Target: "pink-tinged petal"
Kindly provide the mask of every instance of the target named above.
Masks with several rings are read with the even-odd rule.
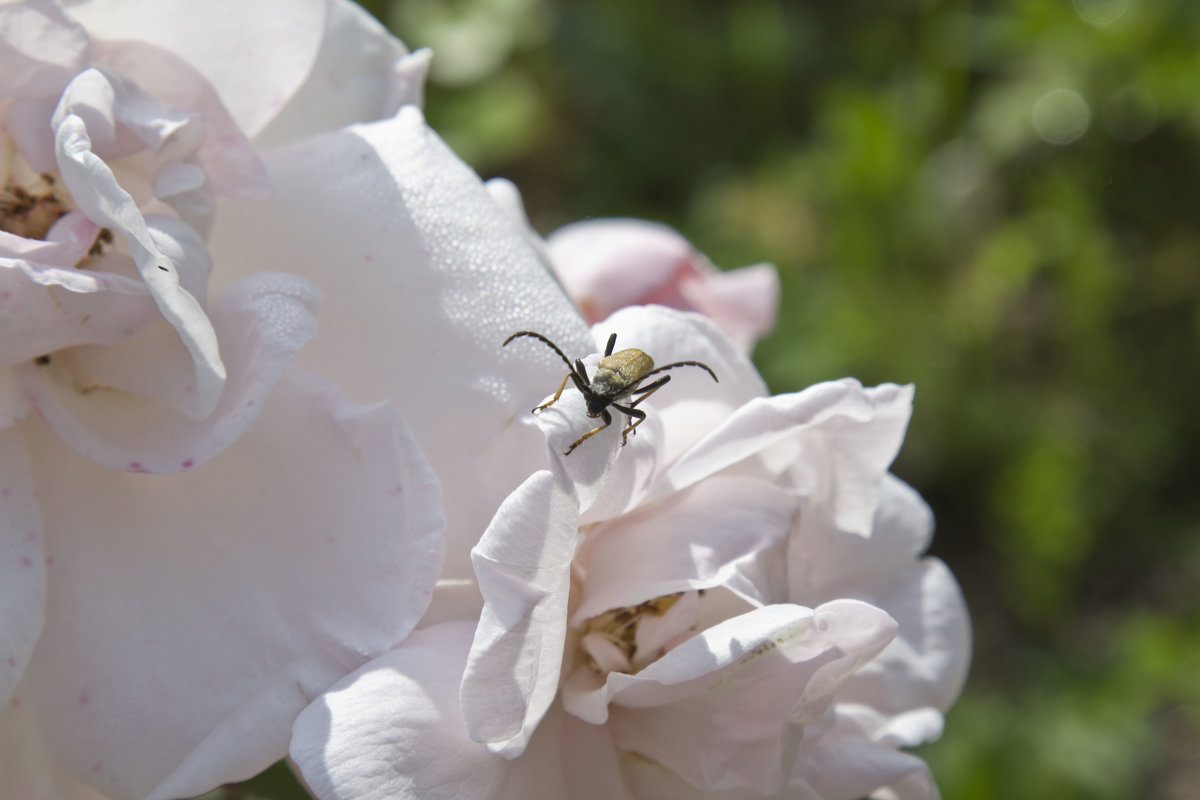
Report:
[[[783,753],[786,726],[815,721],[827,707],[839,685],[885,646],[895,633],[895,623],[881,610],[856,601],[835,601],[814,610],[788,605],[767,606],[726,621],[687,640],[635,675],[609,673],[604,688],[588,695],[564,690],[564,707],[588,721],[602,722],[595,714],[604,710],[597,701],[607,698],[609,719],[618,748],[657,761],[706,791],[750,787],[764,794],[780,790],[784,782]]]
[[[472,636],[472,626],[460,622],[428,627],[414,632],[400,645],[341,680],[299,715],[293,728],[290,755],[299,768],[309,789],[321,800],[492,800],[505,778],[509,763],[469,738],[458,703],[458,689]]]
[[[0,428],[0,607],[4,610],[0,618],[0,708],[7,704],[24,672],[43,625],[46,587],[46,572],[41,523],[28,456],[20,431],[14,427]]]
[[[243,131],[252,136],[272,119],[305,81],[315,61],[325,32],[326,0],[263,0],[250,4],[236,0],[207,0],[201,3],[169,4],[151,0],[93,0],[69,5],[68,13],[83,24],[95,39],[138,40],[172,52],[195,67],[214,88]]]
[[[854,378],[814,385],[800,392],[750,400],[739,408],[670,467],[657,491],[679,490],[783,442],[785,449],[772,452],[762,466],[769,472],[791,468],[796,469],[801,492],[833,507],[840,529],[867,535],[878,501],[883,472],[898,452],[911,409],[912,387],[887,384],[865,390]]]
[[[79,116],[70,114],[57,121],[56,150],[61,176],[81,211],[94,221],[124,236],[139,272],[164,317],[175,328],[191,359],[195,376],[195,393],[185,412],[197,420],[212,413],[220,397],[225,379],[225,368],[220,358],[216,336],[203,309],[194,297],[181,287],[178,275],[172,271],[171,263],[156,245],[143,217],[133,199],[118,183],[110,168],[92,152],[87,126]]]
[[[678,289],[689,307],[711,318],[744,350],[750,351],[756,342],[775,327],[780,299],[780,284],[777,270],[771,264],[762,264],[706,275],[695,280],[684,282]]]
[[[445,487],[449,538],[446,578],[464,579],[472,576],[468,553],[500,504],[524,478],[547,465],[544,437],[532,423],[530,409],[556,387],[566,371],[560,359],[547,348],[518,352],[501,344],[517,330],[535,330],[548,336],[568,353],[585,352],[594,345],[575,309],[543,267],[527,237],[491,199],[477,177],[425,125],[420,110],[406,105],[396,117],[283,147],[264,155],[274,183],[271,203],[228,200],[218,217],[209,248],[218,266],[213,281],[271,266],[310,278],[322,288],[321,333],[298,355],[299,362],[339,382],[353,397],[389,399],[411,424],[438,474],[455,476]]]
[[[676,231],[662,224],[634,219],[604,219],[575,223],[554,231],[547,239],[547,252],[567,290],[590,322],[598,322],[626,306],[656,304],[699,312],[713,319],[744,351],[752,348],[754,342],[774,326],[779,300],[778,272],[768,264],[724,272],[719,271]]]
[[[572,223],[551,233],[547,238],[547,250],[555,269],[589,321],[598,322],[627,306],[654,303],[680,308],[677,287],[680,281],[698,276],[702,269],[713,269],[680,234],[665,225],[634,219],[601,219]]]
[[[17,696],[0,707],[0,773],[3,777],[4,796],[20,800],[111,800],[80,781],[54,762],[43,741],[35,720],[21,697]]]
[[[57,353],[48,365],[24,364],[16,369],[37,409],[59,437],[79,453],[108,466],[140,472],[171,472],[198,466],[227,448],[256,420],[275,381],[296,351],[313,336],[319,296],[314,286],[292,276],[275,273],[259,273],[233,286],[210,307],[210,318],[226,347],[225,361],[231,373],[218,406],[210,418],[195,422],[175,410],[184,403],[178,397],[179,386],[186,392],[186,373],[178,374],[187,361],[171,351],[180,345],[165,327],[152,327],[114,348],[84,347]],[[147,362],[160,365],[156,370],[145,370]],[[81,373],[91,382],[81,385]]]
[[[540,471],[530,476],[501,506],[471,555],[484,603],[461,688],[462,708],[473,740],[487,743],[492,751],[510,758],[520,755],[557,692],[566,634],[571,562],[576,546],[578,515],[574,499],[549,471]]]
[[[408,635],[426,607],[441,565],[443,526],[437,481],[399,416],[388,405],[353,406],[331,385],[292,368],[280,380],[255,425],[211,463],[174,475],[144,475],[109,469],[76,455],[34,418],[20,425],[28,437],[46,532],[49,588],[46,624],[21,690],[43,724],[55,759],[105,793],[163,799],[197,794],[222,781],[245,779],[284,755],[294,716],[331,683]]]
[[[670,496],[661,502],[591,530],[587,550],[578,561],[584,575],[583,596],[571,619],[574,626],[608,609],[637,605],[654,597],[689,590],[723,586],[756,604],[768,604],[773,583],[782,590],[781,552],[769,558],[763,556],[787,536],[796,512],[796,500],[781,488],[755,478],[727,476],[711,478],[702,485]]]
[[[269,187],[266,171],[250,143],[214,89],[194,67],[177,55],[144,42],[123,39],[115,42],[96,42],[93,47],[93,62],[127,78],[142,90],[167,106],[193,114],[203,121],[203,136],[196,153],[206,179],[214,191],[223,194],[243,196],[263,196]]]
[[[392,116],[404,104],[420,105],[431,55],[428,49],[411,53],[372,16],[355,2],[327,2],[325,28],[319,50],[305,80],[278,114],[256,138],[259,146],[270,146],[293,141],[356,123],[374,121]]]
[[[88,37],[83,28],[70,20],[57,4],[48,0],[0,3],[0,99],[35,96],[49,97],[58,95],[71,78],[86,66],[88,57]]]

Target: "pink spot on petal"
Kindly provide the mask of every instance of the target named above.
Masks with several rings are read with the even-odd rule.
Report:
[[[11,490],[7,487],[2,488],[4,489],[0,489],[0,496],[7,497],[11,496]]]
[[[195,464],[194,459],[190,458],[184,460],[181,465],[184,469],[188,469],[192,468]]]
[[[32,559],[27,556],[21,556],[18,561],[20,565],[24,568],[28,569],[33,567],[33,563]]]
[[[129,462],[128,468],[132,471],[138,473],[148,473],[148,470],[139,462]]]
[[[54,564],[54,556],[48,556],[46,559],[46,566],[50,566]]]
[[[245,407],[250,408],[248,407],[252,407],[255,403],[254,399],[250,399],[245,403]]]
[[[85,691],[81,693],[78,697],[78,705],[86,707],[90,701],[90,697],[89,693]]]
[[[367,262],[373,262],[373,254],[368,254],[364,255],[364,261]]]
[[[10,668],[15,668],[17,664],[15,657],[10,657],[7,659],[7,663]]]

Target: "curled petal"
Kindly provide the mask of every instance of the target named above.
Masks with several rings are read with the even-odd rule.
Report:
[[[338,682],[296,718],[289,752],[303,775],[307,786],[320,800],[491,800],[505,777],[509,763],[469,738],[458,704],[458,689],[473,631],[468,623],[447,623],[417,630],[398,646]]]
[[[565,641],[571,564],[577,537],[577,506],[567,490],[546,470],[531,475],[505,502],[471,554],[484,604],[461,688],[462,707],[472,739],[487,743],[496,752],[511,758],[520,755],[556,694]]]
[[[635,675],[610,672],[603,687],[587,694],[564,693],[564,707],[584,719],[598,724],[608,714],[617,747],[660,762],[699,788],[711,790],[751,787],[765,794],[780,790],[784,781],[783,765],[784,729],[793,723],[802,725],[820,719],[840,684],[884,647],[895,633],[895,623],[881,610],[856,601],[835,601],[814,610],[788,605],[766,606],[726,621],[690,638]]]
[[[345,673],[393,646],[412,630],[429,600],[440,567],[443,526],[437,481],[398,415],[386,404],[362,408],[347,402],[334,387],[293,369],[278,383],[257,423],[216,461],[185,473],[150,476],[108,469],[75,455],[34,417],[20,426],[30,439],[46,530],[49,590],[47,623],[21,690],[43,724],[54,759],[108,794],[163,799],[201,794],[216,783],[247,778],[284,755],[291,723],[302,708]]]
[[[46,585],[46,572],[41,523],[30,465],[23,438],[16,427],[0,428],[0,606],[4,611],[0,618],[0,708],[7,704],[24,672],[43,625]]]
[[[208,416],[217,405],[225,380],[225,368],[220,359],[216,336],[211,324],[197,300],[181,286],[178,275],[171,270],[170,262],[155,243],[140,211],[132,198],[118,183],[110,168],[92,152],[87,127],[79,116],[68,114],[60,120],[57,128],[56,149],[60,171],[78,206],[93,221],[108,226],[125,237],[131,254],[145,283],[163,315],[176,330],[191,358],[195,375],[194,399],[185,411],[196,420]]]
[[[314,286],[288,275],[260,273],[235,285],[211,306],[211,321],[230,345],[225,357],[232,373],[215,413],[203,421],[189,420],[175,410],[181,403],[176,387],[187,387],[184,377],[170,372],[169,366],[185,363],[171,353],[177,341],[161,328],[152,328],[118,347],[78,349],[57,354],[49,365],[22,364],[17,370],[35,406],[61,439],[85,456],[113,467],[139,472],[168,472],[190,469],[210,459],[236,440],[258,416],[264,399],[291,356],[315,333],[315,314],[319,299]],[[162,365],[159,370],[145,370],[146,362]],[[89,382],[81,383],[81,372]]]
[[[883,473],[898,452],[911,410],[912,388],[888,384],[866,390],[854,378],[812,386],[801,392],[751,400],[730,415],[669,468],[657,491],[678,490],[785,441],[789,444],[786,453],[774,453],[772,462],[783,468],[802,460],[807,469],[798,477],[809,485],[800,486],[804,493],[830,503],[837,510],[840,529],[867,535],[877,505]],[[843,496],[831,499],[826,494],[836,489]]]
[[[161,318],[142,281],[112,273],[51,266],[22,259],[0,258],[0,364],[15,364],[71,346],[87,344],[114,344]]]

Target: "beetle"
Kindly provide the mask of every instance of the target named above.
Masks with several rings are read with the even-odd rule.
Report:
[[[558,401],[568,381],[572,381],[585,398],[588,418],[602,418],[604,423],[585,433],[566,450],[564,455],[568,455],[585,440],[612,424],[610,406],[628,416],[633,421],[622,432],[622,447],[632,431],[646,419],[646,412],[635,407],[672,379],[667,374],[643,387],[642,382],[654,375],[677,367],[694,366],[703,369],[718,383],[718,378],[711,368],[699,361],[679,361],[656,368],[652,358],[641,349],[631,348],[613,352],[618,334],[612,333],[597,368],[595,379],[590,379],[581,358],[576,358],[574,366],[558,346],[545,336],[531,331],[518,331],[507,338],[502,347],[520,337],[532,337],[546,344],[567,364],[569,371],[550,401],[533,409],[532,414],[541,411]],[[617,405],[620,401],[630,397],[637,398],[625,405]]]

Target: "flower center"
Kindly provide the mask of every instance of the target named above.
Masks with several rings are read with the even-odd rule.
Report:
[[[0,193],[0,230],[28,239],[44,240],[49,229],[68,209],[56,194],[56,181],[53,175],[42,173],[23,185],[10,177],[6,179]]]
[[[589,666],[598,673],[619,672],[635,674],[664,653],[695,630],[695,608],[698,592],[678,592],[657,597],[634,606],[613,608],[587,620],[582,627],[580,643]]]

